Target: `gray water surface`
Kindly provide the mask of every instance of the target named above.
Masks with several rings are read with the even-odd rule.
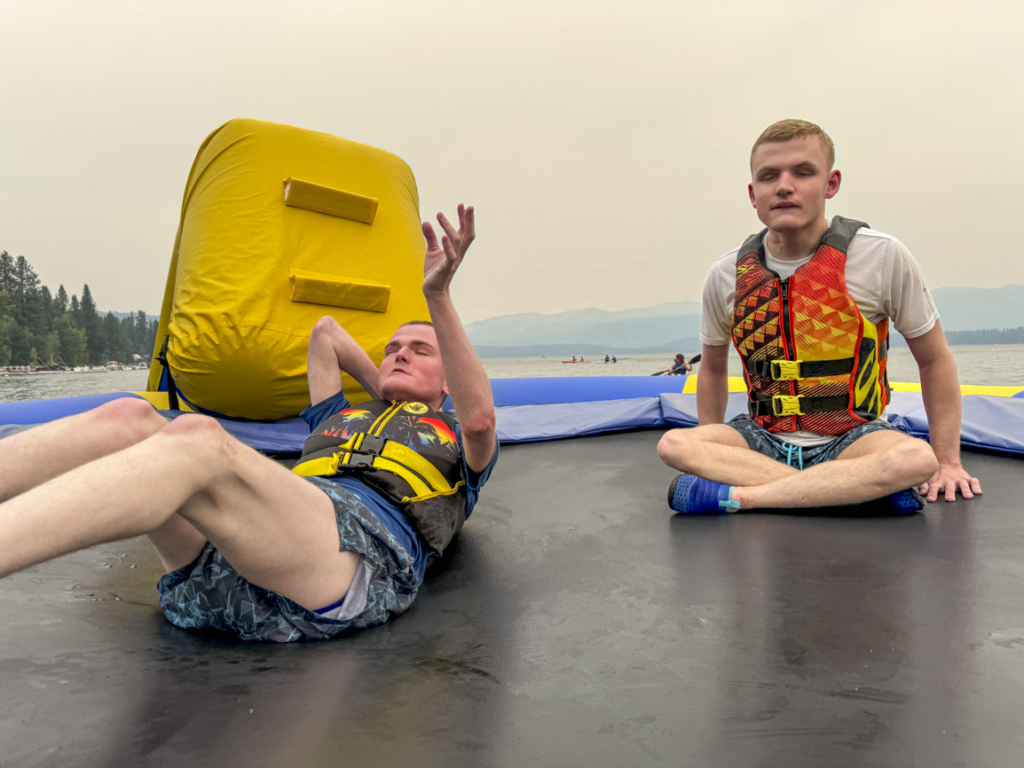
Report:
[[[123,391],[145,391],[149,370],[125,371],[73,373],[48,373],[29,375],[0,375],[0,402],[67,397]],[[644,376],[670,367],[673,356],[664,354],[630,354],[619,356],[616,364],[605,364],[602,356],[582,364],[563,364],[561,358],[541,357],[507,358],[486,358],[482,361],[489,376],[495,378],[580,376]],[[958,365],[961,384],[1024,386],[1024,345],[976,345],[951,347]],[[891,381],[919,382],[919,371],[909,349],[901,347],[890,350],[889,369]],[[742,376],[738,355],[732,354],[730,358],[730,375]],[[679,350],[689,358],[697,353],[693,350]]]

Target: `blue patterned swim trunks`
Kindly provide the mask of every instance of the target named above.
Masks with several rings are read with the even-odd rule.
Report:
[[[791,466],[802,469],[835,459],[848,447],[860,438],[871,432],[894,429],[889,423],[883,420],[877,420],[860,425],[822,445],[803,447],[793,445],[785,441],[785,433],[772,434],[758,424],[745,414],[739,414],[726,424],[739,432],[752,450]]]
[[[360,555],[371,570],[365,610],[350,619],[336,620],[318,614],[277,593],[253,585],[237,573],[209,541],[193,563],[161,577],[158,584],[160,606],[169,621],[179,628],[228,632],[244,640],[287,642],[329,639],[339,634],[377,626],[406,611],[414,601],[420,582],[413,570],[413,558],[384,525],[354,494],[327,479],[312,477],[306,479],[328,494],[334,505],[342,551],[351,551]]]

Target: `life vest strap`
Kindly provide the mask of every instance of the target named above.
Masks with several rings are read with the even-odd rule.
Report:
[[[353,445],[351,450],[359,453],[371,455],[382,455],[387,440],[380,437],[363,433],[357,433],[358,440]]]
[[[453,487],[439,470],[426,459],[407,446],[392,441],[362,433],[355,433],[343,444],[337,445],[334,453],[301,461],[292,469],[294,473],[304,476],[331,476],[349,470],[380,470],[393,473],[406,482],[414,491],[415,497],[432,497],[438,495],[449,495],[457,489],[458,485]]]
[[[372,471],[383,471],[392,473],[407,483],[412,489],[416,497],[451,492],[451,487],[446,481],[441,488],[433,487],[413,469],[398,462],[379,456],[341,451],[332,455],[316,458],[297,464],[292,471],[296,474],[307,477],[311,476],[328,477],[343,473],[347,470]]]
[[[450,490],[444,491],[439,491],[415,497],[406,497],[402,499],[403,503],[415,502],[419,502],[443,496],[449,496],[458,492],[459,488],[465,486],[465,480],[459,480]]]
[[[748,407],[749,414],[753,418],[768,416],[797,416],[818,413],[827,413],[847,410],[850,402],[848,395],[843,395],[827,397],[811,397],[796,395],[777,395],[773,397],[767,397],[753,391]]]
[[[423,457],[407,446],[391,441],[385,441],[380,454],[383,458],[388,459],[408,468],[415,472],[425,480],[431,487],[431,492],[450,493],[453,489],[439,469]]]
[[[855,358],[844,358],[835,360],[811,361],[794,361],[778,359],[753,361],[749,366],[749,372],[762,378],[778,381],[797,380],[850,374],[854,369]]]

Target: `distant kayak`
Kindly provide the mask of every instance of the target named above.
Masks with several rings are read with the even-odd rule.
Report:
[[[670,375],[674,376],[679,375],[686,375],[687,371],[681,367],[675,367],[650,374],[652,376],[657,376]],[[689,361],[688,365],[692,366],[700,362],[702,354],[697,354]],[[678,371],[675,373],[671,372],[673,371]]]
[[[592,361],[586,360],[562,360],[564,361],[560,361],[565,364],[582,363],[589,363]]]

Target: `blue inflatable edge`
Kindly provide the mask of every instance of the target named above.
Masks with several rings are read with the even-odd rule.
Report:
[[[498,438],[504,444],[559,439],[632,429],[696,426],[696,395],[682,393],[686,377],[562,377],[558,378],[496,379],[491,381],[496,403]],[[963,396],[962,446],[1024,457],[1024,397],[999,397],[984,395]],[[124,392],[66,398],[0,403],[0,437],[91,409],[121,397],[139,397],[131,393]],[[309,429],[301,419],[293,418],[274,422],[258,422],[218,419],[227,431],[246,444],[264,453],[294,453],[300,451]],[[911,435],[928,439],[928,425],[920,393],[895,393],[886,416],[895,427]],[[727,419],[744,411],[746,398],[742,392],[729,395]],[[163,412],[171,419],[181,412]]]

